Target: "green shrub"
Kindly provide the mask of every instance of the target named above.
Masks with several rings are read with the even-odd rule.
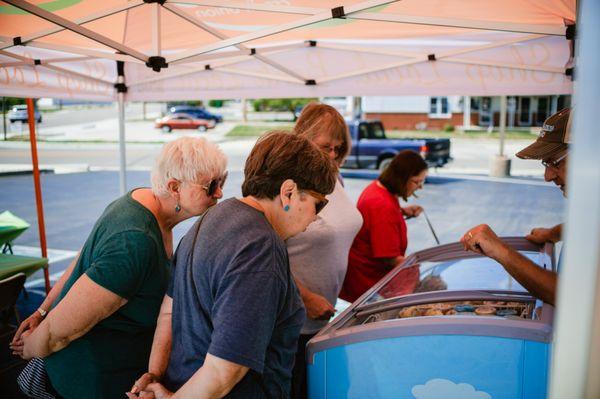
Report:
[[[268,125],[260,126],[262,125],[237,125],[227,133],[227,137],[256,137],[260,136],[268,131],[277,129],[278,130],[290,130],[294,127],[291,125],[285,125],[276,127]]]
[[[297,106],[303,106],[312,101],[317,101],[317,98],[283,98],[281,99],[257,99],[252,101],[254,111],[258,112],[261,111],[278,111],[282,112],[286,111],[293,112]]]
[[[455,129],[454,125],[448,123],[443,126],[443,131],[446,132],[454,132],[455,130]]]

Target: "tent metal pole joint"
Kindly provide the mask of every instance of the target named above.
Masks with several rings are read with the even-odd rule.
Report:
[[[162,6],[167,1],[165,0],[143,0],[144,3],[149,4],[157,3],[161,5]]]
[[[156,72],[160,72],[162,68],[168,68],[168,63],[167,63],[165,58],[161,56],[151,56],[146,63],[146,66],[150,68],[154,71]]]
[[[574,67],[570,67],[565,69],[565,75],[569,77],[573,80],[575,79],[575,69]]]
[[[314,86],[316,85],[316,81],[313,79],[309,79],[305,81],[305,85],[310,86]]]
[[[22,36],[18,36],[13,38],[13,45],[16,46],[23,45],[23,43],[21,37]]]
[[[251,48],[250,51],[250,55],[254,55],[256,54],[256,50],[255,48]]]
[[[331,13],[332,11],[332,18],[336,19],[337,18],[343,18],[346,16],[343,5],[338,7],[332,8]]]
[[[307,43],[308,43],[310,47],[316,47],[317,45],[317,41],[315,40],[308,40]]]
[[[34,59],[34,65],[41,65],[42,63],[40,59]]]
[[[117,93],[127,93],[128,88],[127,87],[125,83],[117,83],[113,85],[117,91]]]
[[[209,65],[211,64],[206,64],[204,68],[206,70],[212,70],[211,66]]]
[[[567,25],[566,29],[565,36],[567,40],[574,40],[576,36],[576,24],[569,24],[571,25]]]
[[[435,54],[428,54],[427,58],[429,62],[430,61],[436,61],[436,57]]]

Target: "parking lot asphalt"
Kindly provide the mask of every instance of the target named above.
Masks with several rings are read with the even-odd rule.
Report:
[[[430,178],[422,191],[418,191],[419,199],[413,198],[408,201],[424,206],[441,243],[456,242],[468,228],[480,223],[487,223],[501,236],[523,236],[534,227],[551,226],[562,221],[565,201],[560,190],[551,184],[538,181],[522,181],[513,179],[497,181],[482,178],[444,177],[435,175]],[[95,222],[107,205],[118,196],[118,173],[107,171],[67,174],[42,174],[42,184],[47,241],[51,251],[50,272],[56,280],[74,254],[84,243]],[[32,175],[0,176],[0,211],[9,210],[30,223],[31,227],[15,241],[15,253],[35,254],[39,242]],[[408,253],[437,245],[423,217],[407,220],[409,239]],[[242,172],[232,171],[224,190],[224,198],[241,195]],[[345,178],[345,186],[349,195],[355,202],[363,189],[372,180],[363,178]],[[149,172],[133,172],[128,172],[128,188],[149,186]],[[174,239],[176,244],[193,223],[192,219],[179,224],[174,231]],[[30,277],[28,285],[41,286],[41,271]]]

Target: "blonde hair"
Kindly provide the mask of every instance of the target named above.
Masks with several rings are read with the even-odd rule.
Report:
[[[305,137],[312,141],[318,136],[323,134],[329,138],[341,141],[341,147],[339,152],[336,156],[335,160],[338,165],[342,164],[349,153],[351,148],[351,140],[348,129],[344,119],[335,108],[329,105],[315,102],[312,102],[305,106],[300,115],[292,132]]]
[[[201,180],[221,176],[225,171],[227,163],[226,156],[216,144],[210,142],[203,138],[183,137],[175,140],[164,145],[156,160],[151,174],[152,190],[157,196],[163,196],[167,194],[167,181],[172,178],[182,181],[201,183]]]

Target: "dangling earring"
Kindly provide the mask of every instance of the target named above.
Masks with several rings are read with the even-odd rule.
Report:
[[[175,207],[175,212],[177,212],[177,213],[181,211],[181,208],[178,202],[177,205]]]
[[[285,212],[288,212],[290,208],[290,207],[289,205],[285,205],[283,209],[284,209]]]

